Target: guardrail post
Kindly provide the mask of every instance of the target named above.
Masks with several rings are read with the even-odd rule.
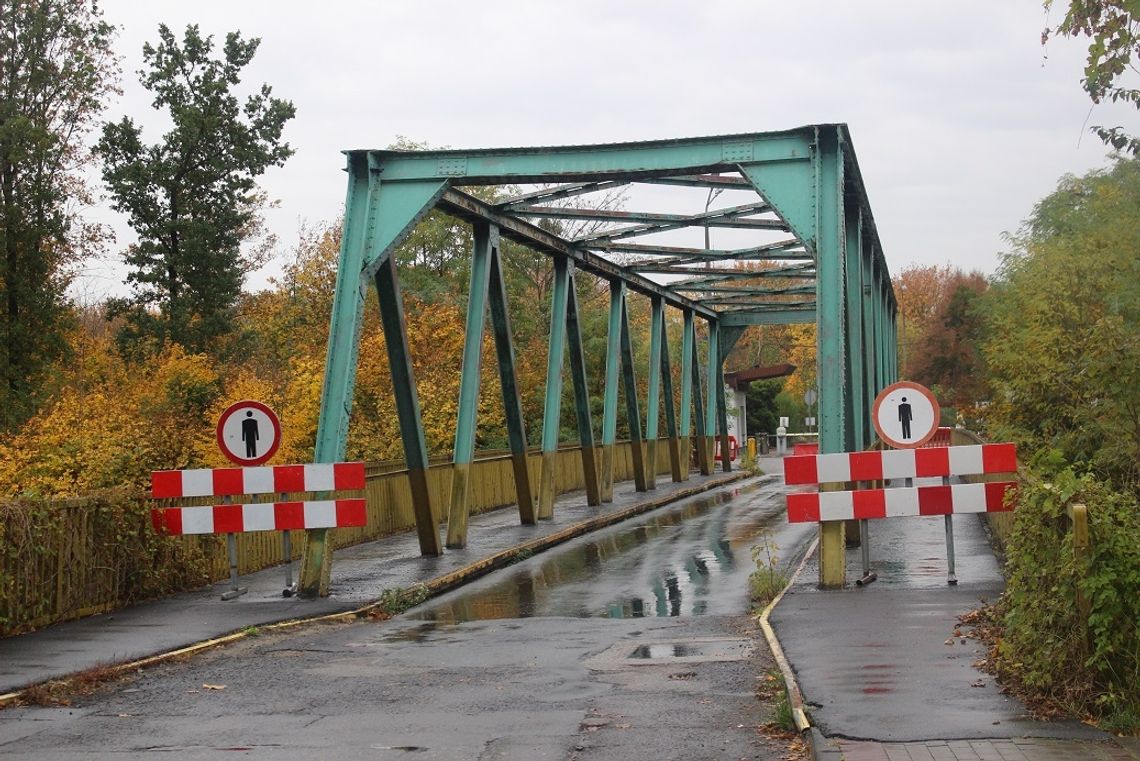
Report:
[[[1088,526],[1087,507],[1082,504],[1073,504],[1067,508],[1066,512],[1072,523],[1074,564],[1076,568],[1076,601],[1078,609],[1087,627],[1087,620],[1091,612],[1091,605],[1080,586],[1087,573],[1087,565],[1090,543]]]

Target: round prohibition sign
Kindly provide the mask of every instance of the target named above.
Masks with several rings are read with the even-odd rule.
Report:
[[[881,440],[887,445],[900,449],[918,448],[931,439],[937,430],[940,419],[940,407],[937,400],[929,389],[919,384],[908,381],[899,381],[883,389],[875,399],[872,412],[872,423]]]
[[[280,421],[275,412],[265,404],[251,400],[243,400],[230,405],[220,416],[216,429],[216,439],[221,452],[231,461],[240,466],[251,466],[263,464],[277,452],[282,438]]]

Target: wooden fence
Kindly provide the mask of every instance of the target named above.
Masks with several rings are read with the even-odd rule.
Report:
[[[149,511],[153,501],[118,489],[70,501],[0,503],[0,637],[118,608],[137,601],[222,580],[228,575],[224,536],[158,537],[150,527]],[[344,547],[414,528],[414,520],[406,470],[394,470],[391,464],[380,463],[367,467],[366,495],[369,525],[332,531],[333,547]],[[478,458],[471,468],[471,511],[478,513],[517,503],[509,454]],[[278,532],[238,533],[239,573],[246,574],[284,561],[282,535]],[[585,488],[579,447],[560,449],[556,461],[555,483],[557,494]],[[433,507],[443,523],[451,492],[451,466],[449,462],[432,465],[427,473]],[[631,450],[628,441],[615,445],[614,481],[630,480],[633,474]],[[536,451],[528,459],[533,490],[538,487],[542,455]],[[656,473],[669,473],[668,446],[657,446]],[[303,552],[304,531],[293,534],[294,560]]]

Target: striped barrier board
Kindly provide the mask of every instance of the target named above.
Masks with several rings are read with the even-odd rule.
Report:
[[[243,467],[207,469],[170,470],[152,472],[152,498],[171,498],[279,493],[314,492],[365,489],[365,474],[363,462],[344,462],[262,467]]]
[[[832,454],[791,456],[784,459],[785,482],[789,485],[802,485],[841,482],[962,475],[974,475],[1017,472],[1016,449],[1014,444],[990,444],[896,450],[866,451]]]
[[[366,501],[360,498],[349,499],[240,504],[229,504],[195,507],[154,508],[151,512],[152,523],[159,534],[183,535],[251,532],[255,531],[329,528],[366,526],[367,522]]]
[[[1014,509],[1012,503],[1006,503],[1006,494],[1016,490],[1015,482],[993,482],[989,483],[926,486],[827,492],[802,492],[789,494],[787,500],[789,523],[865,519],[914,516],[925,516],[1009,511]]]

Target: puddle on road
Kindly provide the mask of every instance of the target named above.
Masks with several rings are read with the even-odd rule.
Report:
[[[639,646],[628,657],[635,659],[650,659],[694,657],[707,655],[704,647],[699,644],[675,643],[665,644],[647,644]]]
[[[727,574],[747,574],[753,566],[749,551],[755,537],[782,518],[782,494],[757,494],[766,484],[755,484],[743,488],[720,491],[644,519],[636,525],[604,531],[539,556],[464,589],[408,613],[406,618],[430,621],[451,622],[543,616],[633,618],[708,614],[717,594],[729,586],[742,595],[743,584],[724,584]],[[731,509],[714,510],[733,500],[742,501]]]

